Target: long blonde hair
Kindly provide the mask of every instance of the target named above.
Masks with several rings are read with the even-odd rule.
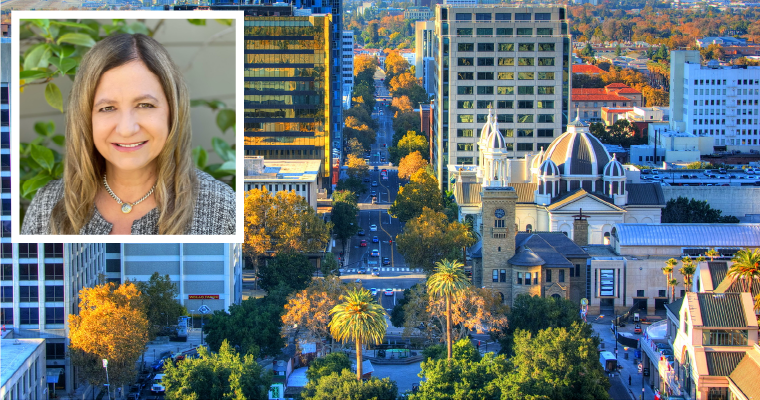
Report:
[[[191,155],[191,143],[190,102],[188,89],[179,70],[164,47],[153,38],[140,34],[121,34],[103,38],[83,57],[69,97],[66,118],[66,154],[63,174],[64,196],[52,209],[50,225],[52,234],[78,234],[93,216],[95,198],[105,171],[105,160],[95,147],[93,139],[92,112],[95,92],[100,78],[105,72],[133,61],[140,61],[159,78],[169,105],[169,133],[164,147],[157,158],[157,178],[155,194],[160,214],[158,224],[158,234],[186,234],[192,222],[198,189],[198,181]]]

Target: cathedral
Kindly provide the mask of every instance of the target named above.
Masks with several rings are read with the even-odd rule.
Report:
[[[567,131],[555,139],[547,148],[521,159],[508,158],[507,140],[502,133],[495,118],[490,114],[481,131],[477,166],[450,165],[449,169],[460,218],[473,224],[482,239],[471,250],[473,261],[473,278],[475,285],[498,288],[508,305],[517,294],[524,292],[546,296],[557,296],[579,301],[585,291],[585,266],[588,255],[581,247],[591,244],[608,244],[615,225],[619,223],[660,223],[661,210],[665,204],[661,187],[655,183],[631,183],[627,175],[635,173],[635,169],[628,169],[619,162],[614,154],[610,155],[600,141],[588,131],[588,126],[578,119],[568,124]]]

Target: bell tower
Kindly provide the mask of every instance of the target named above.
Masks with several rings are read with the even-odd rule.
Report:
[[[515,255],[516,217],[516,202],[518,197],[514,187],[483,187],[482,196],[482,261],[480,265],[480,271],[474,271],[474,275],[478,275],[482,280],[479,285],[477,281],[475,285],[496,289],[501,293],[505,301],[511,302],[512,296],[512,285],[514,278],[508,260]]]

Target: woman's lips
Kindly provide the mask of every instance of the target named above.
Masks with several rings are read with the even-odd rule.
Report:
[[[130,152],[138,150],[144,146],[148,141],[146,139],[146,141],[131,143],[114,143],[110,144],[118,151],[123,152]]]

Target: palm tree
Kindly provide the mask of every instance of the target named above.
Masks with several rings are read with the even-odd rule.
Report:
[[[710,258],[711,262],[714,261],[714,258],[720,256],[720,253],[719,253],[713,248],[706,252],[706,256]]]
[[[427,289],[430,296],[441,296],[445,298],[446,304],[446,311],[447,325],[446,330],[448,359],[452,358],[452,345],[451,334],[452,324],[451,305],[453,296],[459,291],[467,287],[470,283],[467,279],[464,272],[463,264],[457,261],[450,261],[446,259],[436,263],[436,272],[429,277],[427,281]]]
[[[687,292],[690,291],[693,276],[696,270],[696,267],[693,261],[684,259],[683,266],[678,271],[683,275],[684,279],[684,284]]]
[[[760,309],[760,294],[759,294],[754,297],[755,302],[754,305],[754,309],[756,313],[757,314]]]
[[[755,249],[753,250],[745,249],[737,251],[732,259],[733,265],[728,269],[727,276],[732,278],[734,281],[741,280],[742,282],[742,290],[750,293],[753,282],[760,277],[760,249]]]
[[[668,286],[671,288],[672,292],[672,296],[674,302],[675,300],[675,289],[678,284],[679,283],[677,279],[669,279],[668,282]]]
[[[357,378],[361,383],[362,374],[362,344],[370,342],[376,344],[380,344],[384,338],[387,327],[386,312],[375,300],[368,289],[361,288],[353,288],[340,298],[345,302],[336,305],[331,311],[332,318],[328,326],[332,336],[339,341],[344,342],[355,341],[357,362],[356,366]]]
[[[673,258],[671,258],[665,262],[666,266],[661,269],[666,277],[666,285],[670,287],[670,282],[672,278],[672,273],[675,266],[676,264],[677,266],[678,261]],[[672,301],[675,301],[675,295],[673,295],[673,297]]]

